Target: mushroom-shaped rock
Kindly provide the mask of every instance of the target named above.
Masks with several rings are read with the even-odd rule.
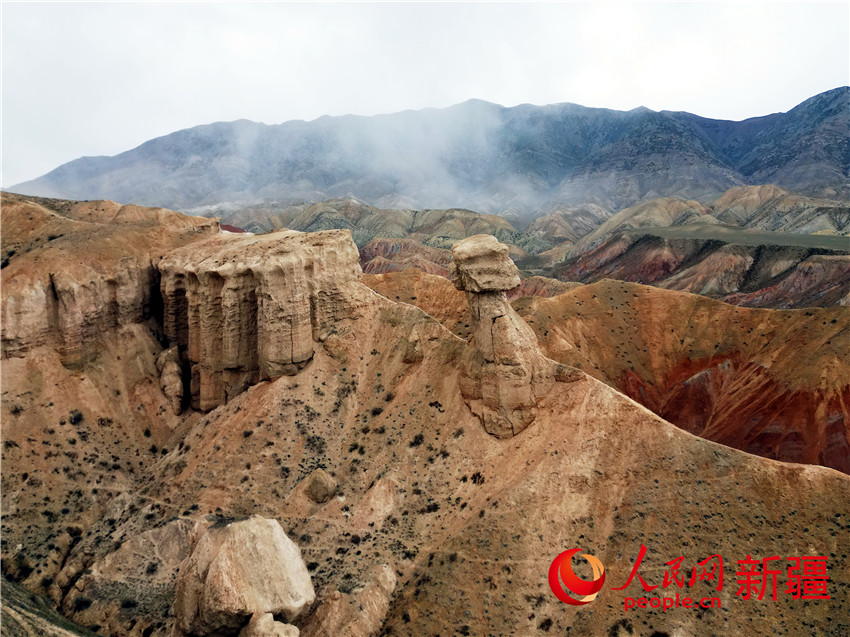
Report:
[[[509,248],[491,235],[474,235],[452,245],[453,263],[450,268],[450,273],[458,289],[469,292],[508,291],[520,285],[520,279],[517,267],[509,257]]]
[[[488,433],[503,438],[515,435],[527,427],[535,418],[537,400],[550,389],[555,381],[569,376],[564,367],[547,358],[540,352],[535,334],[509,304],[505,292],[520,285],[517,267],[510,259],[508,247],[489,235],[475,235],[457,243],[451,248],[454,261],[451,269],[456,287],[465,291],[471,314],[473,354],[466,362],[460,389],[471,410],[478,416]]]
[[[182,564],[178,578],[174,610],[178,631],[185,635],[209,635],[240,630],[248,616],[270,613],[291,622],[315,601],[315,593],[299,549],[286,535],[277,521],[255,516],[243,521],[216,524],[198,530],[197,539],[190,555]]]

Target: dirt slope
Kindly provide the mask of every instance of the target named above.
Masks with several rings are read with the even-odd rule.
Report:
[[[844,308],[780,311],[739,308],[699,296],[604,279],[598,283],[576,287],[552,298],[518,298],[513,305],[536,332],[545,353],[552,359],[577,367],[617,389],[674,424],[703,437],[762,456],[789,461],[821,464],[849,473],[850,377],[846,353],[850,350],[850,313]],[[438,277],[398,273],[363,280],[382,295],[419,306],[460,336],[467,316],[462,295]]]

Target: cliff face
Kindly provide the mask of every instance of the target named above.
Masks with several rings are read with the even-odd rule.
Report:
[[[59,352],[66,367],[80,367],[97,358],[99,336],[125,326],[156,320],[162,311],[156,262],[164,252],[203,236],[219,232],[216,220],[188,217],[169,211],[118,205],[113,202],[68,202],[26,198],[4,193],[2,201],[3,251],[6,260],[3,269],[4,290],[2,346],[3,356],[20,357],[35,348],[49,344]]]
[[[346,231],[331,231],[306,234],[290,231],[281,231],[261,236],[244,238],[219,237],[173,252],[159,263],[164,303],[164,331],[170,342],[178,347],[182,360],[189,370],[191,403],[194,408],[207,411],[225,402],[256,382],[299,371],[311,360],[315,341],[324,340],[338,320],[355,316],[365,299],[356,283],[360,274],[357,249]]]
[[[210,410],[258,381],[296,372],[311,360],[314,340],[322,339],[341,317],[355,314],[363,301],[353,290],[360,273],[358,250],[345,230],[306,234],[287,230],[256,237],[219,233],[218,222],[168,211],[102,202],[61,202],[3,195],[3,251],[11,256],[4,269],[4,288],[2,348],[4,357],[23,357],[31,350],[46,346],[57,351],[65,367],[79,369],[94,362],[102,350],[102,337],[129,326],[148,324],[153,333],[177,348],[177,373],[185,385],[179,393],[186,396],[194,409]],[[160,363],[163,384],[174,385],[175,369],[164,360]]]

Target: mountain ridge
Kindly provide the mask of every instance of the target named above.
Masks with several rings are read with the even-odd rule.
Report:
[[[11,187],[21,193],[76,199],[106,199],[186,209],[256,203],[296,197],[314,201],[352,195],[380,207],[399,207],[399,201],[419,207],[466,207],[488,212],[517,212],[527,216],[556,204],[596,203],[613,210],[656,196],[710,197],[738,185],[770,182],[805,194],[835,198],[850,197],[850,87],[839,87],[812,97],[789,111],[735,121],[707,119],[690,113],[639,108],[628,111],[586,107],[570,103],[506,107],[475,99],[443,109],[426,109],[371,116],[324,116],[313,121],[294,120],[272,125],[243,120],[200,125],[156,138],[115,156],[84,157],[65,164],[36,179]]]

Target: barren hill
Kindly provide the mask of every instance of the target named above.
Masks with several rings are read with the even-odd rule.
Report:
[[[547,357],[578,368],[607,383],[677,426],[706,438],[765,457],[788,461],[821,464],[850,474],[850,438],[847,434],[850,369],[845,354],[850,348],[850,318],[845,307],[788,311],[744,309],[699,296],[606,279],[549,295],[517,292],[513,306],[534,330]],[[365,283],[388,298],[417,305],[459,336],[468,336],[469,328],[463,296],[446,280],[413,270],[363,278]],[[812,350],[800,358],[802,348]]]
[[[743,306],[783,308],[827,307],[847,304],[850,293],[850,246],[843,247],[850,239],[840,238],[839,250],[801,245],[804,241],[821,241],[838,237],[809,237],[768,233],[752,234],[737,230],[716,232],[716,226],[693,225],[675,228],[643,229],[613,235],[595,248],[543,272],[556,278],[568,281],[593,282],[608,278],[647,284],[659,287],[695,293]]]
[[[598,206],[587,205],[560,210],[538,218],[522,229],[502,217],[465,210],[400,210],[375,208],[350,197],[316,204],[261,205],[226,214],[225,220],[257,232],[284,227],[302,231],[349,229],[361,252],[361,267],[371,275],[414,267],[429,273],[445,275],[451,258],[448,248],[456,241],[478,233],[491,234],[508,245],[524,276],[540,275],[561,280],[587,282],[610,277],[705,294],[737,304],[761,307],[829,306],[841,303],[850,290],[850,239],[847,235],[848,207],[840,202],[797,195],[772,186],[734,188],[708,204],[673,198],[654,198],[611,215]]]
[[[604,316],[660,295],[670,307],[658,351],[720,323],[712,319],[689,326],[710,301],[618,284],[605,290],[615,300],[592,308],[595,285],[517,307],[532,318],[525,322],[506,299],[520,281],[505,246],[486,236],[456,244],[451,264],[468,309],[469,340],[457,336],[424,310],[363,285],[356,247],[348,231],[278,232],[262,237],[226,234],[173,213],[144,211],[120,232],[126,243],[111,243],[114,224],[65,218],[58,203],[17,199],[3,207],[3,247],[30,245],[3,268],[3,575],[54,601],[65,616],[104,635],[144,635],[236,633],[262,621],[281,582],[251,576],[279,558],[280,532],[296,543],[311,584],[301,603],[278,614],[304,635],[541,634],[715,634],[742,627],[750,634],[848,632],[843,592],[850,583],[848,562],[850,477],[829,468],[768,460],[691,435],[558,356],[571,347],[592,348],[581,329],[601,329]],[[714,553],[727,559],[727,586],[715,594],[711,582],[696,582],[693,593],[719,596],[722,608],[626,611],[623,596],[643,594],[636,581],[625,592],[611,589],[624,583],[642,544],[649,549],[640,574],[660,585],[666,562],[681,555],[689,566]],[[731,569],[744,557],[823,555],[828,559],[830,599],[806,601],[786,595],[758,602],[737,597]],[[548,588],[547,572],[554,556],[577,545],[601,559],[610,583],[592,605],[577,610],[558,601]],[[30,230],[7,230],[39,216],[74,225],[57,244]],[[617,361],[629,335],[612,324],[612,340],[599,342],[597,361]],[[809,333],[837,310],[823,310],[784,332],[810,346]],[[780,358],[779,335],[764,334],[759,350],[741,349],[756,362]],[[753,328],[771,320],[751,310],[728,309],[726,317]],[[817,329],[839,353],[846,334],[831,319]],[[810,388],[813,379],[779,366],[776,378]],[[842,376],[838,368],[816,387],[828,392]],[[61,321],[38,322],[53,307]],[[275,546],[258,529],[277,529]],[[445,289],[432,298],[436,304],[452,298]],[[658,378],[678,362],[664,359]],[[257,543],[229,541],[253,533]],[[586,302],[593,316],[578,320]],[[688,349],[701,362],[700,344]],[[98,201],[83,209],[110,209]],[[252,557],[240,547],[258,546]]]

